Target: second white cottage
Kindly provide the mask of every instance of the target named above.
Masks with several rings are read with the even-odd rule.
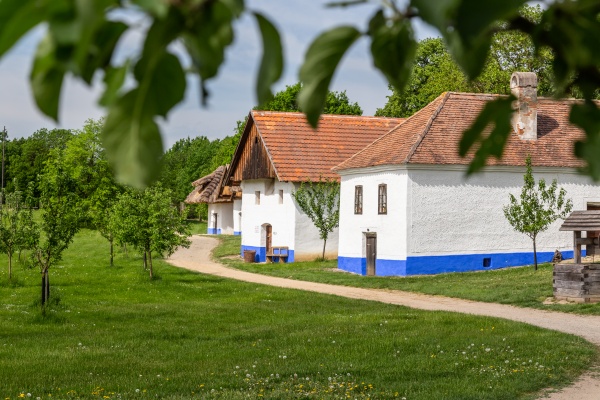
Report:
[[[263,262],[269,257],[276,261],[293,261],[313,259],[320,256],[323,244],[313,223],[299,208],[291,194],[300,187],[301,182],[317,181],[321,178],[339,180],[339,176],[331,171],[333,167],[365,147],[400,123],[402,119],[392,118],[333,115],[323,115],[316,130],[310,128],[303,113],[252,111],[249,115],[245,128],[225,178],[225,184],[234,187],[241,186],[242,196],[240,216],[242,238],[241,253],[247,250],[256,252],[255,261]],[[338,249],[338,233],[336,229],[327,241],[326,256],[335,259]]]
[[[340,269],[365,275],[408,275],[481,270],[533,263],[532,241],[525,235],[515,232],[504,216],[502,208],[509,202],[509,193],[519,196],[523,182],[525,158],[531,156],[536,180],[543,177],[548,184],[555,178],[573,201],[574,210],[600,209],[600,187],[576,171],[584,164],[572,154],[574,143],[584,138],[583,132],[568,122],[569,110],[576,100],[537,99],[537,80],[534,73],[514,73],[511,79],[511,89],[518,100],[514,103],[513,131],[508,139],[503,156],[500,160],[491,159],[483,172],[467,178],[466,171],[473,155],[462,158],[458,156],[458,144],[463,133],[473,122],[486,103],[500,97],[495,95],[446,92],[385,135],[335,168],[341,179],[340,226],[338,265]],[[538,236],[538,261],[550,261],[557,248],[567,258],[572,257],[572,233],[558,231],[561,221],[557,222]],[[587,253],[598,252],[596,248],[588,246]],[[597,232],[587,234],[597,236]]]

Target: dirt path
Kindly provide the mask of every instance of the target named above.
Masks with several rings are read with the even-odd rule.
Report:
[[[279,278],[251,273],[225,267],[211,260],[211,251],[218,243],[217,239],[204,236],[192,236],[190,249],[180,249],[166,261],[176,266],[207,274],[254,283],[335,295],[351,298],[375,301],[425,310],[440,310],[503,318],[526,323],[540,327],[577,335],[595,344],[600,347],[600,316],[585,316],[516,307],[492,303],[487,303],[398,291],[357,288]],[[559,392],[548,395],[543,399],[556,400],[600,400],[600,371],[593,370],[585,374],[573,385]]]

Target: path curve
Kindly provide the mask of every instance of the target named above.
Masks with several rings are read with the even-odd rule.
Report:
[[[368,300],[426,310],[437,310],[503,318],[579,336],[600,347],[600,317],[579,315],[517,307],[493,303],[488,303],[452,298],[392,290],[367,289],[295,280],[256,274],[226,267],[211,260],[211,252],[219,243],[218,239],[206,236],[191,236],[191,245],[188,249],[180,248],[167,260],[172,265],[199,272],[242,281],[279,287],[336,295],[349,298]],[[549,400],[600,400],[600,374],[596,371],[591,371],[581,376],[577,382],[559,392],[551,394],[543,398]]]

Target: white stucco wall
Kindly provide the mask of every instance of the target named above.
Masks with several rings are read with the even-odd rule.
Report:
[[[269,180],[244,180],[241,185],[242,189],[241,214],[242,248],[263,248],[266,244],[264,226],[269,223],[272,227],[272,246],[287,246],[292,253],[294,261],[309,260],[322,255],[323,242],[319,237],[319,233],[310,219],[299,209],[292,196],[292,192],[298,188],[299,184]],[[338,249],[338,231],[337,229],[329,235],[326,250],[326,256],[330,258],[336,258]],[[256,204],[256,191],[260,191],[260,205]],[[283,191],[282,196],[279,191]]]
[[[464,168],[436,167],[409,170],[408,200],[409,230],[408,255],[429,255],[459,253],[510,252],[532,252],[532,242],[527,236],[514,231],[504,216],[502,208],[509,203],[509,193],[519,196],[523,183],[524,168],[494,167],[484,172],[465,179]],[[573,199],[573,210],[586,210],[588,202],[598,201],[600,197],[600,186],[595,185],[586,177],[577,174],[572,170],[562,169],[534,168],[534,175],[536,182],[543,177],[549,185],[553,179],[557,179],[559,186],[565,189],[568,197]],[[558,231],[562,221],[557,221],[546,230],[538,235],[538,252],[560,250],[572,250],[572,233]]]
[[[214,224],[215,216],[216,214],[217,228],[219,233],[224,234],[233,234],[234,230],[233,203],[216,203],[212,204],[208,204],[208,223],[209,233],[218,233],[216,232],[211,232],[210,229],[214,228]]]
[[[377,233],[377,258],[389,260],[406,260],[407,248],[407,173],[394,167],[389,168],[370,168],[361,170],[361,173],[343,173],[341,181],[341,193],[339,239],[339,257],[365,257],[365,232]],[[380,184],[387,184],[387,201],[388,209],[387,214],[378,215],[378,188]],[[355,186],[363,186],[363,213],[358,215],[354,214]]]
[[[340,219],[339,267],[352,272],[366,274],[365,232],[375,232],[377,236],[376,275],[405,275],[474,270],[529,264],[533,262],[532,240],[527,236],[515,231],[503,215],[503,207],[509,204],[509,193],[519,197],[523,183],[524,167],[489,167],[485,172],[466,178],[464,166],[410,166],[373,167],[342,172]],[[533,168],[536,182],[543,177],[549,185],[555,178],[573,202],[573,210],[586,210],[589,203],[600,204],[600,186],[592,183],[590,179],[571,170],[562,168]],[[537,251],[547,262],[556,248],[571,257],[573,232],[559,232],[562,221],[557,221],[537,236]],[[388,215],[377,215],[377,188],[380,183],[387,183],[388,201]],[[363,185],[363,215],[354,215],[354,187]]]
[[[295,215],[293,202],[291,195],[292,184],[270,180],[246,180],[241,183],[242,191],[241,211],[242,215],[242,246],[265,247],[264,225],[269,223],[272,227],[272,246],[288,246],[290,250],[294,250],[294,221]],[[284,190],[283,204],[279,204],[279,190]],[[260,205],[256,204],[256,191],[260,191]]]
[[[242,214],[241,216],[242,206],[242,200],[240,199],[236,199],[233,203],[233,229],[236,234],[240,233],[242,229],[241,226]]]
[[[294,207],[295,215],[295,259],[299,261],[306,260],[312,260],[322,256],[323,248],[323,241],[320,237],[319,232],[312,221],[298,206],[290,195]],[[339,229],[335,228],[329,235],[326,243],[325,254],[326,258],[336,258],[338,253],[339,239]],[[300,188],[299,182],[292,185],[294,191]]]

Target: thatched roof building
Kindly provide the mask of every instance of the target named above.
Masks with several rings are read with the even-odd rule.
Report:
[[[224,181],[223,179],[230,165],[224,165],[219,167],[214,171],[212,173],[192,182],[193,190],[185,199],[185,204],[212,203],[223,203],[232,202],[234,198],[241,197],[241,191],[239,187],[224,186]]]

